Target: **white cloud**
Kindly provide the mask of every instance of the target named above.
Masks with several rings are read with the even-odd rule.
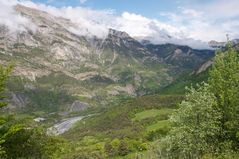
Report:
[[[239,25],[239,11],[237,6],[239,6],[239,1],[237,0],[225,1],[227,0],[213,0],[209,2],[202,4],[197,4],[189,5],[186,7],[179,7],[177,11],[169,13],[161,13],[161,15],[166,17],[170,20],[166,23],[176,26],[180,27],[180,26],[185,28],[184,32],[186,33],[188,38],[196,39],[203,41],[208,41],[212,40],[225,41],[226,39],[226,34],[229,34],[231,38],[239,38],[239,33],[238,29]]]
[[[113,10],[108,9],[106,10],[100,10],[100,11],[87,8],[79,7],[67,7],[57,8],[49,5],[41,4],[37,4],[29,1],[25,1],[20,3],[20,4],[33,8],[45,11],[55,16],[59,17],[63,17],[69,19],[74,23],[75,23],[77,27],[73,28],[66,28],[70,31],[79,35],[96,36],[100,38],[104,38],[108,33],[108,28],[111,28],[113,25],[115,17],[113,15]]]
[[[239,12],[238,8],[239,4],[239,0],[232,0],[229,2],[225,0],[213,0],[205,4],[189,5],[183,7],[179,7],[177,11],[166,13],[161,13],[161,16],[167,17],[168,21],[162,21],[159,19],[153,19],[147,18],[141,15],[127,12],[123,12],[119,17],[115,15],[113,10],[109,9],[103,10],[94,10],[89,8],[77,7],[66,7],[58,8],[48,5],[34,3],[28,0],[23,1],[11,0],[8,1],[0,0],[1,7],[0,18],[0,24],[7,24],[12,30],[16,29],[24,30],[24,29],[30,21],[14,12],[14,11],[10,6],[19,3],[26,6],[46,11],[53,15],[66,18],[77,24],[77,28],[68,28],[71,32],[81,35],[94,35],[104,39],[108,32],[108,28],[112,28],[118,30],[127,32],[131,36],[139,38],[145,38],[155,43],[174,43],[182,45],[188,45],[195,48],[208,48],[207,42],[213,40],[224,41],[226,38],[225,34],[229,33],[232,38],[237,38],[239,34],[238,30],[239,26]],[[87,0],[83,0],[82,3],[83,3]]]
[[[218,19],[219,18],[227,18],[238,17],[239,15],[239,9],[238,11],[239,1],[237,0],[212,0],[211,2],[204,4],[203,4],[200,6],[194,7],[197,8],[199,11],[200,9],[207,13],[209,17]]]
[[[35,31],[36,27],[34,24],[32,24],[30,20],[17,14],[13,7],[13,5],[17,4],[17,1],[13,0],[6,1],[4,0],[0,0],[1,11],[0,14],[0,25],[2,25],[7,26],[11,33],[12,32],[20,31],[25,31],[29,29],[33,31]]]
[[[182,11],[182,15],[183,14],[190,17],[196,17],[197,18],[202,16],[203,12],[197,11],[193,9],[185,9]]]

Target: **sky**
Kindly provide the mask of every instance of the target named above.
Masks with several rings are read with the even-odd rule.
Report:
[[[146,17],[155,18],[155,16],[160,16],[159,11],[171,11],[177,9],[177,5],[179,1],[169,0],[151,0],[147,1],[143,0],[32,0],[35,2],[39,3],[43,3],[51,5],[58,7],[71,6],[80,6],[87,7],[99,10],[107,9],[111,9],[115,11],[115,13],[119,15],[123,12],[127,11],[132,13],[139,14],[146,16]]]
[[[173,43],[181,45],[188,45],[194,48],[208,48],[208,43],[210,40],[225,41],[227,33],[231,39],[239,38],[239,0],[146,0],[65,0],[0,0],[0,24],[8,25],[13,30],[23,31],[24,27],[34,26],[30,28],[35,29],[34,25],[29,25],[31,22],[27,19],[18,15],[12,11],[13,5],[20,4],[48,12],[53,15],[63,17],[69,19],[74,23],[79,24],[77,28],[71,29],[71,31],[80,35],[95,36],[102,38],[106,36],[109,28],[127,32],[129,35],[138,39],[146,39],[158,44],[167,43]]]

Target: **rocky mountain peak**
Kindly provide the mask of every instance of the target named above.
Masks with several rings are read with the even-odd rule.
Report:
[[[208,43],[210,47],[215,48],[221,48],[225,46],[226,44],[226,42],[219,42],[214,40],[210,40],[212,41],[208,41],[210,42]]]
[[[107,36],[106,41],[110,41],[113,45],[123,46],[128,48],[133,47],[138,47],[143,48],[144,46],[138,41],[129,35],[128,33],[112,29],[109,29],[108,38]]]
[[[111,36],[113,36],[124,39],[126,38],[130,38],[129,34],[128,34],[125,32],[118,31],[110,28],[109,31],[108,35]]]
[[[76,25],[69,20],[61,17],[57,17],[50,14],[44,11],[39,10],[20,5],[16,5],[15,10],[23,16],[31,20],[36,27],[37,27],[38,31],[41,30],[47,30],[54,29],[66,31],[67,29],[72,27],[76,27]]]

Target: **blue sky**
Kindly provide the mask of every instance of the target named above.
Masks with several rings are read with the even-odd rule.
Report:
[[[103,9],[112,9],[114,10],[116,14],[120,14],[125,11],[143,15],[150,18],[154,18],[160,16],[159,12],[167,12],[172,11],[177,9],[177,7],[182,3],[176,0],[147,0],[149,1],[141,0],[89,0],[85,1],[77,0],[33,0],[34,2],[43,3],[51,5],[58,7],[71,6],[79,6],[88,7],[94,9],[98,9],[102,10]]]
[[[73,6],[73,7],[77,6],[88,7],[94,9],[100,10],[105,9],[110,9],[114,10],[116,14],[120,14],[125,11],[143,15],[144,16],[151,18],[155,18],[159,17],[162,18],[160,15],[161,12],[173,12],[179,8],[179,7],[188,6],[194,5],[194,6],[198,5],[212,2],[218,0],[32,0],[33,2],[42,3],[53,6],[58,7]]]

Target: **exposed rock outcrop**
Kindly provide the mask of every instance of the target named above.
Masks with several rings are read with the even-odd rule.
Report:
[[[68,109],[69,112],[78,112],[86,109],[90,106],[86,103],[84,103],[80,101],[75,101]]]

